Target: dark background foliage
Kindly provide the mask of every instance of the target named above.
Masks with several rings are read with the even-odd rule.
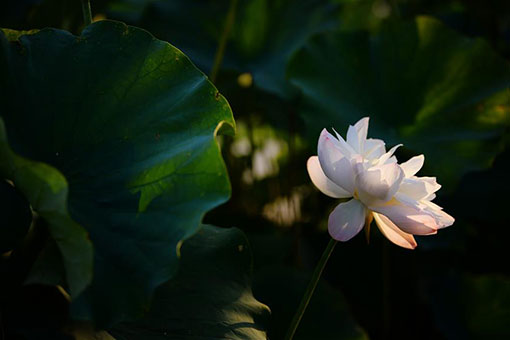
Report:
[[[390,131],[412,123],[421,133],[419,141],[396,153],[401,160],[423,152],[429,162],[421,174],[436,176],[443,187],[436,201],[456,218],[456,223],[434,236],[417,238],[419,246],[414,252],[399,248],[388,241],[373,227],[369,245],[361,233],[348,243],[338,245],[326,269],[323,280],[297,334],[298,339],[363,339],[356,323],[373,339],[502,339],[510,337],[510,287],[508,194],[509,155],[507,150],[510,103],[508,62],[510,57],[510,1],[345,0],[261,1],[239,0],[224,56],[215,84],[231,105],[237,125],[237,137],[223,137],[220,142],[232,185],[232,199],[206,215],[204,222],[225,227],[238,226],[247,234],[254,254],[253,295],[272,309],[268,332],[271,339],[282,338],[311,272],[329,238],[326,229],[327,216],[336,203],[313,188],[306,172],[306,159],[315,153],[317,129],[313,122],[326,115],[325,103],[332,98],[319,91],[318,101],[309,97],[298,79],[307,67],[327,82],[337,75],[334,63],[345,61],[328,59],[331,64],[315,64],[305,53],[323,53],[317,46],[327,34],[348,36],[352,43],[334,52],[352,61],[348,69],[353,78],[342,83],[346,89],[352,87],[361,104],[372,100],[372,78],[365,76],[373,63],[360,62],[360,31],[373,44],[381,43],[380,30],[390,26],[394,30],[389,40],[394,41],[405,34],[400,25],[412,25],[416,17],[426,15],[436,19],[440,36],[451,35],[453,43],[436,45],[418,66],[429,63],[434,72],[454,77],[448,88],[482,87],[476,94],[460,91],[459,97],[470,94],[448,111],[436,110],[437,119],[432,127],[416,124],[416,112],[407,110],[406,99],[415,95],[428,73],[415,72],[410,79],[399,78],[405,67],[401,62],[388,71],[384,90],[389,96],[366,115],[372,116],[370,136],[384,138],[390,145],[400,141],[403,130]],[[119,20],[145,29],[182,50],[205,74],[210,72],[231,2],[223,0],[172,1],[133,0],[91,1],[94,18]],[[80,1],[29,0],[3,2],[0,9],[0,27],[19,29],[55,27],[78,33],[82,28]],[[337,116],[329,123],[343,134],[358,113],[345,117],[340,105],[332,103]],[[454,135],[462,132],[462,139],[431,145],[425,142],[441,133]],[[477,109],[492,118],[489,129],[469,113]],[[457,65],[474,70],[468,76],[456,78]],[[40,323],[40,312],[30,310],[27,323]],[[445,65],[435,54],[462,58]],[[66,309],[61,304],[47,304],[48,309],[58,314]],[[472,54],[468,42],[484,45]],[[409,42],[402,38],[399,47]],[[475,133],[479,127],[484,137]]]

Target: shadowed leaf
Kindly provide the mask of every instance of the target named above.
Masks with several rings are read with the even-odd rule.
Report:
[[[197,234],[185,241],[182,247],[182,259],[177,276],[157,289],[150,311],[142,320],[118,326],[111,332],[117,340],[159,339],[266,339],[266,325],[270,310],[252,296],[251,285],[252,254],[247,239],[241,231],[235,228],[227,229],[204,225]]]
[[[179,243],[196,231],[205,212],[226,200],[230,193],[230,186],[215,137],[220,125],[232,128],[234,123],[229,105],[200,71],[176,48],[153,37],[146,31],[110,21],[101,21],[88,26],[79,37],[54,29],[45,29],[31,35],[22,35],[11,41],[0,35],[0,115],[5,123],[11,152],[3,141],[0,166],[3,176],[13,180],[41,216],[47,220],[51,234],[59,246],[67,274],[67,282],[73,296],[92,278],[92,254],[90,246],[85,250],[87,232],[94,247],[94,277],[91,286],[72,303],[72,313],[75,318],[94,320],[101,325],[138,316],[148,306],[153,289],[173,276],[177,269]],[[55,251],[47,251],[48,259],[55,258]],[[55,276],[50,272],[42,281]]]

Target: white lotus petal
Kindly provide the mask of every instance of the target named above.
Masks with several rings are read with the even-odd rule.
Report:
[[[400,166],[396,163],[390,163],[380,167],[384,169],[382,179],[390,185],[390,189],[387,195],[388,200],[395,195],[399,188],[405,176]]]
[[[360,140],[359,136],[358,131],[354,126],[350,125],[347,132],[347,136],[346,140],[349,145],[356,151],[356,153],[360,154],[362,153],[360,141],[359,143],[359,139]]]
[[[389,219],[384,215],[373,212],[374,219],[379,229],[384,236],[389,240],[395,244],[402,247],[409,249],[414,249],[417,245],[417,244],[412,234],[406,233],[400,229]]]
[[[369,122],[369,117],[365,117],[361,119],[353,126],[356,128],[358,136],[358,141],[360,146],[364,145],[367,138]]]
[[[418,156],[412,157],[412,158],[405,162],[400,165],[404,172],[407,178],[415,175],[422,167],[424,163],[424,155],[420,155]]]
[[[384,163],[385,164],[393,164],[398,163],[397,158],[395,156],[391,156],[391,157],[387,159]]]
[[[369,205],[374,203],[374,201],[384,201],[390,188],[389,184],[381,182],[381,170],[377,168],[368,170],[356,171],[355,184],[360,200],[366,204]]]
[[[338,146],[344,155],[349,158],[350,158],[357,153],[356,152],[343,138],[334,128],[333,131],[335,132],[338,142]]]
[[[409,201],[429,200],[435,197],[435,192],[441,188],[441,185],[439,185],[434,177],[416,177],[414,176],[410,178],[405,178],[402,182],[398,190],[398,195],[402,196],[402,200]]]
[[[369,209],[382,214],[389,218],[392,222],[405,232],[416,235],[428,235],[437,233],[438,225],[436,222],[435,218],[415,205],[406,204],[395,199],[383,205],[378,205],[370,206]]]
[[[364,157],[370,160],[379,158],[384,154],[386,153],[384,141],[377,139],[371,139],[371,138],[366,140],[364,147]]]
[[[425,182],[427,187],[427,190],[430,194],[423,199],[427,200],[433,200],[436,196],[434,193],[438,191],[441,187],[441,185],[437,183],[437,181],[435,177],[419,177],[417,178]]]
[[[404,177],[403,173],[398,164],[387,164],[376,166],[366,169],[357,164],[355,181],[360,200],[368,205],[373,204],[378,201],[389,201],[397,191]]]
[[[378,163],[380,164],[384,164],[392,157],[394,153],[399,147],[403,145],[404,144],[400,144],[396,145],[387,152],[380,157]],[[388,163],[394,163],[394,160],[396,161],[396,158],[389,161],[391,162]]]
[[[354,126],[349,126],[347,133],[347,143],[352,146],[353,149],[359,154],[364,154],[364,147],[367,136],[368,131],[369,119],[368,117],[364,117],[357,122]]]
[[[320,165],[319,160],[317,156],[313,156],[308,159],[307,166],[308,172],[311,179],[313,183],[320,191],[328,196],[335,198],[344,198],[353,197],[350,193],[338,186],[327,177],[324,173]]]
[[[450,226],[454,223],[455,219],[450,215],[444,212],[441,207],[434,203],[429,201],[421,201],[420,203],[424,205],[425,205],[425,211],[433,215],[436,220],[437,225],[438,223],[438,228],[441,229]]]
[[[424,206],[430,207],[431,209],[438,210],[442,210],[443,208],[435,203],[431,202],[426,201],[428,202],[423,202]]]
[[[320,165],[324,173],[329,179],[352,195],[354,191],[354,175],[350,159],[346,157],[336,145],[335,138],[324,129],[319,139],[318,154]]]
[[[328,225],[328,230],[330,234],[335,240],[342,241],[347,241],[360,232],[365,223],[366,209],[364,205],[356,199],[352,199],[352,200],[338,205],[329,216]]]
[[[425,181],[422,181],[416,178],[405,178],[402,182],[397,193],[405,195],[410,198],[414,200],[419,200],[423,199],[434,192],[429,191],[429,187]]]

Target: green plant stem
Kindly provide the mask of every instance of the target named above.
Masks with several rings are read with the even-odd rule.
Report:
[[[92,16],[91,11],[90,0],[81,0],[82,4],[82,9],[84,21],[85,26],[87,26],[91,24],[92,22]]]
[[[228,38],[231,30],[234,23],[238,0],[231,0],[229,9],[226,18],[224,29],[221,36],[216,52],[212,69],[210,75],[210,81],[215,82],[217,75],[223,59]]]
[[[315,268],[310,282],[307,287],[299,306],[295,314],[285,337],[285,340],[292,340],[307,307],[315,290],[325,266],[337,243],[332,237],[323,253],[319,262]]]

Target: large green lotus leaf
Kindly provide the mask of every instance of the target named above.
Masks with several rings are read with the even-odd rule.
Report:
[[[293,268],[279,265],[274,265],[258,270],[255,274],[253,288],[255,297],[268,305],[271,309],[271,321],[268,328],[269,339],[283,339],[305,291],[311,277],[311,273],[299,271]],[[315,339],[320,340],[334,339],[357,340],[367,340],[369,336],[357,325],[350,312],[348,306],[342,294],[322,280],[318,285],[313,295],[297,330],[294,339],[299,340]]]
[[[315,0],[296,1],[286,0],[273,1],[269,0],[239,0],[235,14],[235,19],[225,52],[222,68],[243,72],[253,73],[254,84],[259,88],[275,93],[288,95],[291,89],[285,81],[285,66],[291,53],[304,43],[308,37],[314,33],[335,27],[337,23],[336,6],[323,1]],[[181,49],[202,69],[209,71],[212,67],[219,41],[223,31],[231,0],[186,0],[170,1],[160,0],[144,2],[148,4],[142,16],[136,20],[136,25],[147,29],[157,37],[168,41]],[[108,14],[114,18],[118,16],[122,19],[133,18],[117,4]],[[143,1],[133,1],[141,6]]]
[[[225,229],[212,226],[203,226],[198,233],[184,242],[181,249],[182,260],[176,277],[157,289],[150,311],[143,319],[132,323],[121,324],[109,332],[118,340],[201,339],[266,339],[266,330],[269,313],[268,307],[257,301],[252,295],[251,286],[252,256],[248,241],[243,232],[235,228]]]
[[[173,276],[177,269],[179,244],[197,230],[204,213],[229,198],[230,186],[215,135],[221,126],[233,127],[234,121],[228,103],[184,54],[169,44],[156,39],[146,31],[111,21],[102,21],[87,27],[79,37],[54,29],[46,29],[31,35],[24,35],[10,42],[1,36],[0,69],[0,115],[4,120],[13,153],[9,155],[32,163],[24,168],[28,174],[23,179],[11,178],[17,186],[26,186],[25,195],[36,195],[47,209],[61,214],[51,214],[50,229],[58,225],[61,231],[70,232],[66,227],[85,228],[94,246],[94,278],[92,284],[71,306],[75,318],[91,318],[101,324],[133,317],[148,307],[153,290]],[[53,197],[41,197],[37,188],[30,186],[35,177]],[[62,252],[64,263],[80,260],[80,255]],[[56,241],[74,242],[75,238],[64,239],[52,233]],[[74,270],[81,271],[83,266],[76,262]],[[47,251],[48,258],[54,258],[54,251]]]
[[[288,68],[288,75],[292,83],[302,90],[304,101],[300,110],[310,139],[315,143],[322,128],[334,127],[341,132],[364,115],[372,117],[369,135],[385,139],[388,144],[402,143],[417,153],[425,153],[428,159],[427,163],[441,181],[460,179],[462,172],[486,167],[501,148],[501,135],[509,123],[510,101],[510,67],[508,62],[494,53],[486,43],[479,39],[468,39],[447,28],[438,21],[427,17],[419,17],[411,22],[388,22],[373,33],[362,31],[349,33],[335,32],[320,34],[309,40],[307,44],[293,56]]]

